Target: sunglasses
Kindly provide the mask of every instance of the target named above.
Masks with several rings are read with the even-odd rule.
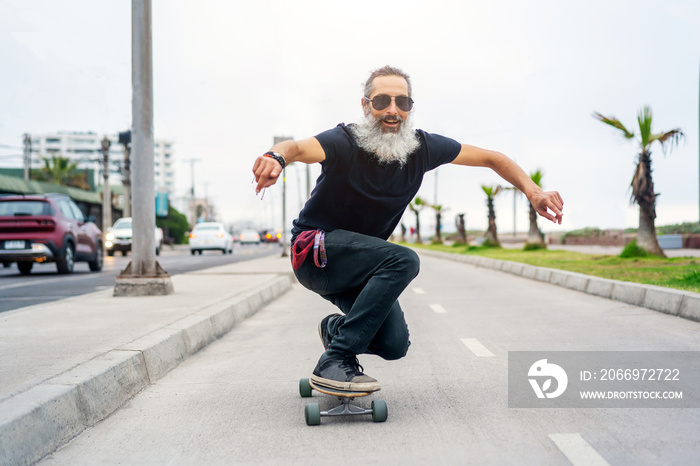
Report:
[[[406,96],[398,96],[394,97],[382,94],[378,94],[372,99],[365,97],[366,100],[371,103],[374,109],[378,111],[384,110],[390,105],[393,100],[398,108],[406,113],[412,109],[414,102],[410,97]]]

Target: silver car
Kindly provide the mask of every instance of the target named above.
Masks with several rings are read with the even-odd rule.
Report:
[[[260,244],[261,240],[259,233],[257,231],[250,229],[246,229],[241,232],[238,237],[238,240],[241,245],[246,244]]]
[[[218,222],[205,222],[196,224],[189,236],[189,243],[191,254],[193,255],[198,252],[201,256],[203,250],[220,250],[224,254],[233,253],[233,238],[231,234],[227,232],[223,224]]]

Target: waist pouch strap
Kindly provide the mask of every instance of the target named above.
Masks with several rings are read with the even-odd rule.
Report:
[[[325,247],[325,232],[322,230],[310,230],[302,232],[298,235],[292,247],[292,265],[294,270],[298,270],[306,258],[313,247],[314,253],[314,262],[317,267],[322,268],[327,265],[327,257]]]

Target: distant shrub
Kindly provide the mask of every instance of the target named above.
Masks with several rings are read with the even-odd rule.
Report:
[[[599,228],[593,227],[587,227],[579,230],[574,230],[567,232],[563,235],[564,238],[569,237],[589,237],[593,236],[595,237],[604,235],[604,231]]]
[[[547,248],[546,244],[542,243],[526,243],[523,248],[524,251],[530,251],[535,250],[548,249]]]
[[[502,246],[497,242],[492,242],[491,240],[487,239],[485,239],[481,245],[482,247],[489,248],[499,248]]]
[[[641,248],[637,245],[636,240],[633,239],[627,244],[620,255],[621,258],[632,258],[645,257],[649,255],[647,251]]]
[[[657,227],[656,230],[657,234],[696,234],[700,233],[700,224],[697,222],[686,222],[686,223]]]

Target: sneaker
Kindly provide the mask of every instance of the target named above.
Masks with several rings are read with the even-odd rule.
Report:
[[[380,386],[377,380],[364,374],[363,369],[355,355],[349,355],[343,358],[338,358],[328,357],[325,353],[321,357],[311,377],[313,383],[321,386],[339,390],[363,392],[372,392],[380,390]]]
[[[321,340],[325,350],[327,350],[331,343],[332,337],[328,331],[328,324],[331,318],[336,317],[340,317],[343,315],[337,313],[326,316],[319,324],[318,330]]]

